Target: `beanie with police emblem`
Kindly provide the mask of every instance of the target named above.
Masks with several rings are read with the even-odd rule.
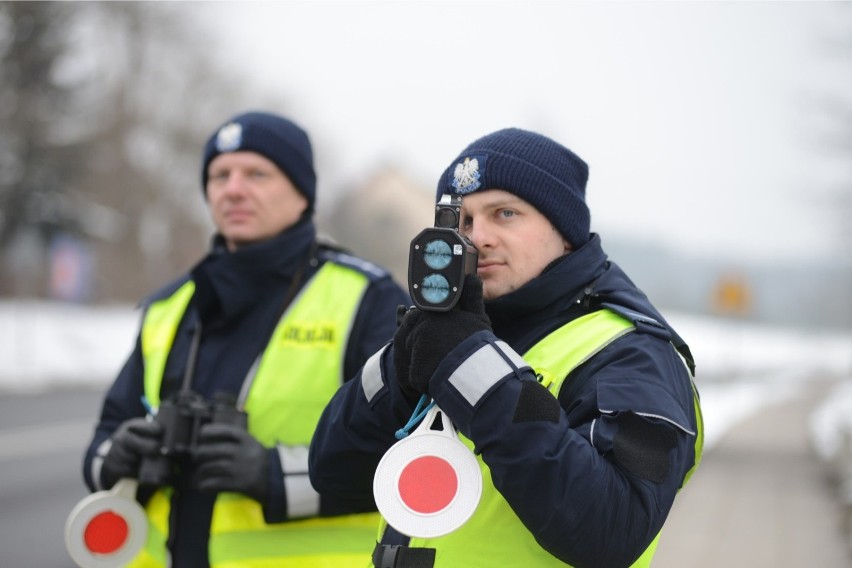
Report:
[[[585,200],[585,189],[588,176],[588,165],[569,149],[538,133],[514,128],[508,128],[489,134],[471,143],[453,162],[440,178],[437,189],[437,198],[446,193],[464,195],[487,189],[500,189],[514,194],[528,202],[544,215],[574,248],[579,248],[590,239],[590,213]]]
[[[225,122],[209,139],[204,148],[202,164],[202,189],[205,193],[208,179],[208,167],[211,161],[222,152],[252,151],[260,154],[275,163],[307,199],[309,210],[313,208],[316,195],[316,176],[314,168],[312,147],[307,133],[292,121],[277,115],[265,112],[248,112],[236,116]]]

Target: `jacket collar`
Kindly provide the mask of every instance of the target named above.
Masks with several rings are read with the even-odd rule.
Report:
[[[585,287],[596,280],[606,271],[607,257],[602,249],[599,235],[593,233],[590,240],[580,248],[547,267],[543,273],[518,289],[485,304],[487,313],[494,323],[513,320],[530,316],[535,317],[540,313],[568,309],[574,298],[580,296]]]
[[[600,236],[594,233],[591,239],[581,248],[569,254],[546,269],[543,273],[520,288],[493,301],[485,303],[486,312],[490,318],[496,335],[507,340],[518,339],[523,347],[529,347],[535,338],[550,331],[579,315],[595,309],[602,303],[614,304],[642,314],[655,320],[674,335],[673,341],[678,349],[689,349],[683,340],[653,305],[643,291],[639,289],[617,264],[609,260],[602,248]],[[571,310],[575,312],[575,316],[567,315]]]
[[[196,284],[196,302],[202,321],[207,323],[221,319],[226,321],[242,314],[270,296],[283,299],[290,284],[300,265],[306,261],[316,237],[315,225],[310,221],[304,221],[267,240],[243,247],[233,252],[228,251],[221,236],[215,237],[211,252],[197,265],[192,269],[192,277]]]

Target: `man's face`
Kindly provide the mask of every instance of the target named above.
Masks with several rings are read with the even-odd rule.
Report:
[[[300,193],[289,179],[272,161],[257,153],[248,150],[219,154],[209,163],[206,193],[213,221],[219,231],[224,237],[229,250],[235,250],[242,246],[271,238],[296,223],[308,206],[307,198]]]
[[[553,226],[548,219],[529,203],[509,192],[497,189],[490,189],[473,193],[463,198],[461,216],[461,233],[470,239],[479,252],[477,273],[482,279],[485,300],[493,300],[519,288],[540,274],[549,263],[571,250],[570,245]]]

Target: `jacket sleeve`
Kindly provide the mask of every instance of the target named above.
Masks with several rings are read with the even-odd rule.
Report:
[[[395,385],[392,361],[392,346],[386,345],[369,358],[359,373],[339,389],[322,414],[311,444],[309,460],[310,481],[323,498],[324,514],[341,514],[376,510],[372,489],[373,476],[377,465],[386,451],[397,441],[393,434],[408,421],[414,409]]]
[[[592,359],[595,363],[570,376],[570,382],[582,385],[567,404],[561,404],[537,382],[534,374],[518,354],[488,331],[470,336],[446,356],[429,382],[430,393],[463,434],[472,440],[490,469],[493,483],[540,545],[555,556],[577,568],[629,566],[645,550],[661,528],[686,473],[694,461],[695,423],[689,378],[670,344],[654,337],[635,333],[619,339]]]
[[[355,376],[366,360],[392,338],[397,326],[396,319],[397,307],[401,305],[410,306],[411,302],[409,295],[386,272],[381,277],[372,279],[362,299],[351,331],[344,362],[344,378],[347,380]]]
[[[142,403],[143,389],[143,368],[141,352],[141,335],[137,337],[134,349],[105,396],[99,420],[95,428],[93,437],[85,453],[83,463],[83,478],[90,491],[103,490],[100,474],[103,459],[109,448],[109,439],[122,422],[134,417],[144,416],[146,411]]]

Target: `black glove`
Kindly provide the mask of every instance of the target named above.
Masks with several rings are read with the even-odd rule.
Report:
[[[208,423],[201,427],[197,446],[194,453],[195,466],[194,485],[199,491],[210,492],[240,492],[263,504],[267,493],[269,456],[267,449],[242,427],[221,423]]]
[[[415,400],[422,394],[428,394],[428,382],[442,360],[451,350],[468,337],[477,332],[491,329],[490,321],[485,313],[483,300],[481,279],[476,274],[470,274],[465,277],[462,294],[456,307],[448,312],[427,311],[414,308],[407,312],[394,336],[394,366],[400,388],[408,399]]]
[[[101,480],[106,488],[110,488],[120,479],[125,477],[137,478],[142,457],[157,455],[161,447],[163,431],[160,424],[142,417],[136,417],[123,422],[111,437],[112,444],[104,459],[101,471]]]

